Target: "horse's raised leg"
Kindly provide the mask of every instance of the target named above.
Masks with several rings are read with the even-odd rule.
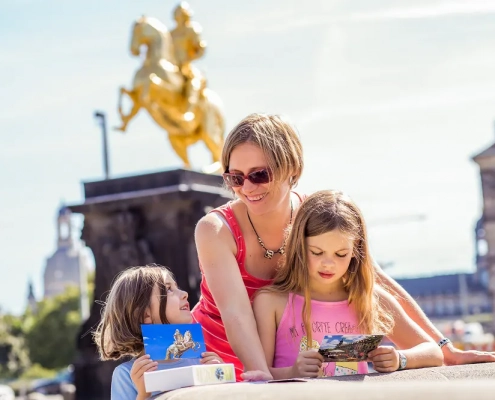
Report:
[[[175,136],[169,135],[170,144],[178,156],[180,157],[184,164],[184,168],[186,169],[190,169],[191,165],[188,158],[187,149],[187,144],[185,143],[183,138]]]
[[[121,86],[119,93],[119,97],[118,112],[121,118],[122,122],[121,126],[114,128],[121,131],[125,132],[128,124],[133,117],[138,113],[142,106],[139,100],[139,90],[135,89],[130,91]],[[125,94],[131,99],[132,103],[132,108],[128,114],[123,114],[122,103],[122,96]]]

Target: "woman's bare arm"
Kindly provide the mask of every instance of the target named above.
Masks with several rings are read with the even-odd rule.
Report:
[[[408,292],[386,273],[375,263],[375,270],[377,274],[377,283],[393,296],[399,303],[409,317],[437,343],[444,337],[440,331],[436,328],[417,303]],[[455,365],[486,362],[495,362],[495,352],[481,352],[473,350],[464,351],[455,348],[452,343],[443,346],[442,350],[444,357],[444,363],[447,365]]]
[[[258,335],[256,323],[248,294],[242,279],[238,265],[234,255],[235,249],[235,242],[230,231],[220,219],[212,213],[203,217],[196,226],[195,237],[199,259],[207,282],[216,304],[220,312],[229,343],[247,371],[262,371],[271,377],[260,340]]]
[[[386,310],[393,316],[395,324],[393,330],[388,336],[399,349],[404,349],[403,352],[407,358],[407,364],[406,368],[418,368],[440,366],[443,362],[443,355],[441,350],[432,338],[427,335],[425,331],[418,326],[405,312],[397,300],[393,296],[382,289],[378,289],[380,296],[381,302]]]

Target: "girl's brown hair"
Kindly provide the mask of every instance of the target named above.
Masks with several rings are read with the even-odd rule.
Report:
[[[311,317],[311,297],[309,287],[309,280],[306,238],[320,235],[336,229],[349,236],[353,242],[353,255],[348,270],[343,277],[345,290],[349,293],[348,299],[349,303],[354,309],[357,315],[360,331],[364,334],[381,333],[385,334],[389,333],[393,326],[393,317],[382,308],[377,292],[374,290],[375,272],[369,250],[365,222],[359,209],[352,200],[341,192],[335,191],[319,191],[308,197],[301,205],[296,215],[287,243],[287,249],[285,257],[278,271],[273,283],[267,290],[285,294],[290,292],[303,294],[305,299],[302,314],[309,346],[312,342]]]
[[[255,113],[248,116],[238,123],[231,131],[226,138],[222,153],[222,167],[225,172],[229,172],[230,157],[233,149],[239,145],[246,143],[252,143],[258,146],[263,152],[275,181],[282,182],[289,178],[291,186],[295,186],[300,178],[304,167],[302,145],[297,133],[290,123],[282,117],[277,115],[259,114]]]
[[[93,335],[101,360],[117,360],[125,356],[140,356],[144,351],[144,345],[141,332],[141,325],[146,310],[149,306],[154,286],[158,285],[160,293],[160,315],[161,323],[169,323],[166,317],[167,289],[165,283],[166,274],[173,276],[171,272],[166,267],[155,264],[132,267],[119,274],[113,284],[102,311],[102,316],[97,328]]]

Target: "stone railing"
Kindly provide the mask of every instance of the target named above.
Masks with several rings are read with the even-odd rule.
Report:
[[[453,366],[401,371],[385,374],[374,373],[367,375],[358,375],[308,380],[304,382],[250,383],[242,383],[215,385],[185,388],[173,391],[156,396],[155,400],[220,400],[235,399],[272,400],[319,399],[332,400],[427,400],[431,399],[440,400],[495,400],[495,363],[458,366]]]

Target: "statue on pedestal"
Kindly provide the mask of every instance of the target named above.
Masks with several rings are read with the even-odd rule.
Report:
[[[192,62],[204,54],[206,44],[201,37],[201,27],[191,20],[192,13],[188,4],[183,2],[174,10],[174,18],[178,25],[170,32],[158,19],[143,16],[136,20],[133,26],[130,47],[131,55],[140,56],[142,46],[146,47],[146,53],[142,66],[136,71],[131,89],[120,88],[119,104],[118,109],[122,123],[117,129],[125,132],[130,121],[141,109],[145,109],[159,126],[167,131],[173,149],[183,162],[185,168],[192,168],[187,153],[188,146],[202,140],[212,155],[213,164],[204,168],[204,172],[211,173],[220,172],[220,160],[224,134],[224,118],[219,97],[207,87],[206,79],[200,70],[193,66]],[[132,100],[132,108],[127,114],[123,112],[122,101],[123,95],[127,95]]]

